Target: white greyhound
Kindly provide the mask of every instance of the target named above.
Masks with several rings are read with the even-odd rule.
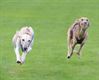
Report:
[[[29,27],[27,26],[20,29],[20,30],[16,32],[12,40],[12,41],[14,45],[14,49],[16,56],[16,62],[20,64],[24,63],[25,61],[25,60],[27,53],[29,53],[31,51],[34,40],[34,32],[32,28],[33,27]],[[22,57],[19,52],[20,48],[22,51]]]

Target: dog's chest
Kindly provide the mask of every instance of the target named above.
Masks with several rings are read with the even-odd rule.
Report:
[[[81,44],[83,42],[84,38],[79,38],[81,39],[77,38],[76,37],[77,43],[77,44]]]

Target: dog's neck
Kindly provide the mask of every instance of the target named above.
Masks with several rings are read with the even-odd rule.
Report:
[[[83,26],[80,25],[80,23],[75,23],[73,29],[75,30],[76,27],[76,31],[74,32],[76,32],[76,36],[75,37],[79,39],[79,40],[83,38],[84,38],[84,37],[86,30],[87,29],[82,29]]]
[[[86,30],[87,29],[82,29],[81,27],[83,26],[80,26],[79,31],[78,39],[79,37],[79,39],[84,38]]]

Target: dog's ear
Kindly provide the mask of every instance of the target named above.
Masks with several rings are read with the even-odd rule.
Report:
[[[88,19],[88,28],[90,25],[90,21]]]
[[[81,20],[77,19],[76,18],[75,23],[79,23],[80,21]]]
[[[18,30],[16,33],[18,38],[21,38],[21,34]]]
[[[75,27],[77,25],[79,25],[80,21],[79,19],[76,19],[73,24],[72,26]]]
[[[88,21],[88,26],[89,28],[90,24]]]
[[[21,40],[21,35],[19,35],[18,36]]]

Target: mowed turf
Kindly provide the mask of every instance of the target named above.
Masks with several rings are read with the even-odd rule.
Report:
[[[99,29],[99,0],[0,0],[0,80],[99,80]],[[66,57],[67,51],[67,30],[71,24],[72,24],[75,19],[81,17],[81,16],[85,16],[89,18],[91,23],[89,29],[88,28],[89,36],[87,42],[84,47],[82,51],[82,55],[80,60],[75,53],[69,61]],[[15,32],[24,26],[32,26],[34,30],[35,34],[35,39],[33,49],[27,57],[26,60],[25,64],[21,65],[17,64],[16,62],[15,55],[12,44],[12,38]]]

